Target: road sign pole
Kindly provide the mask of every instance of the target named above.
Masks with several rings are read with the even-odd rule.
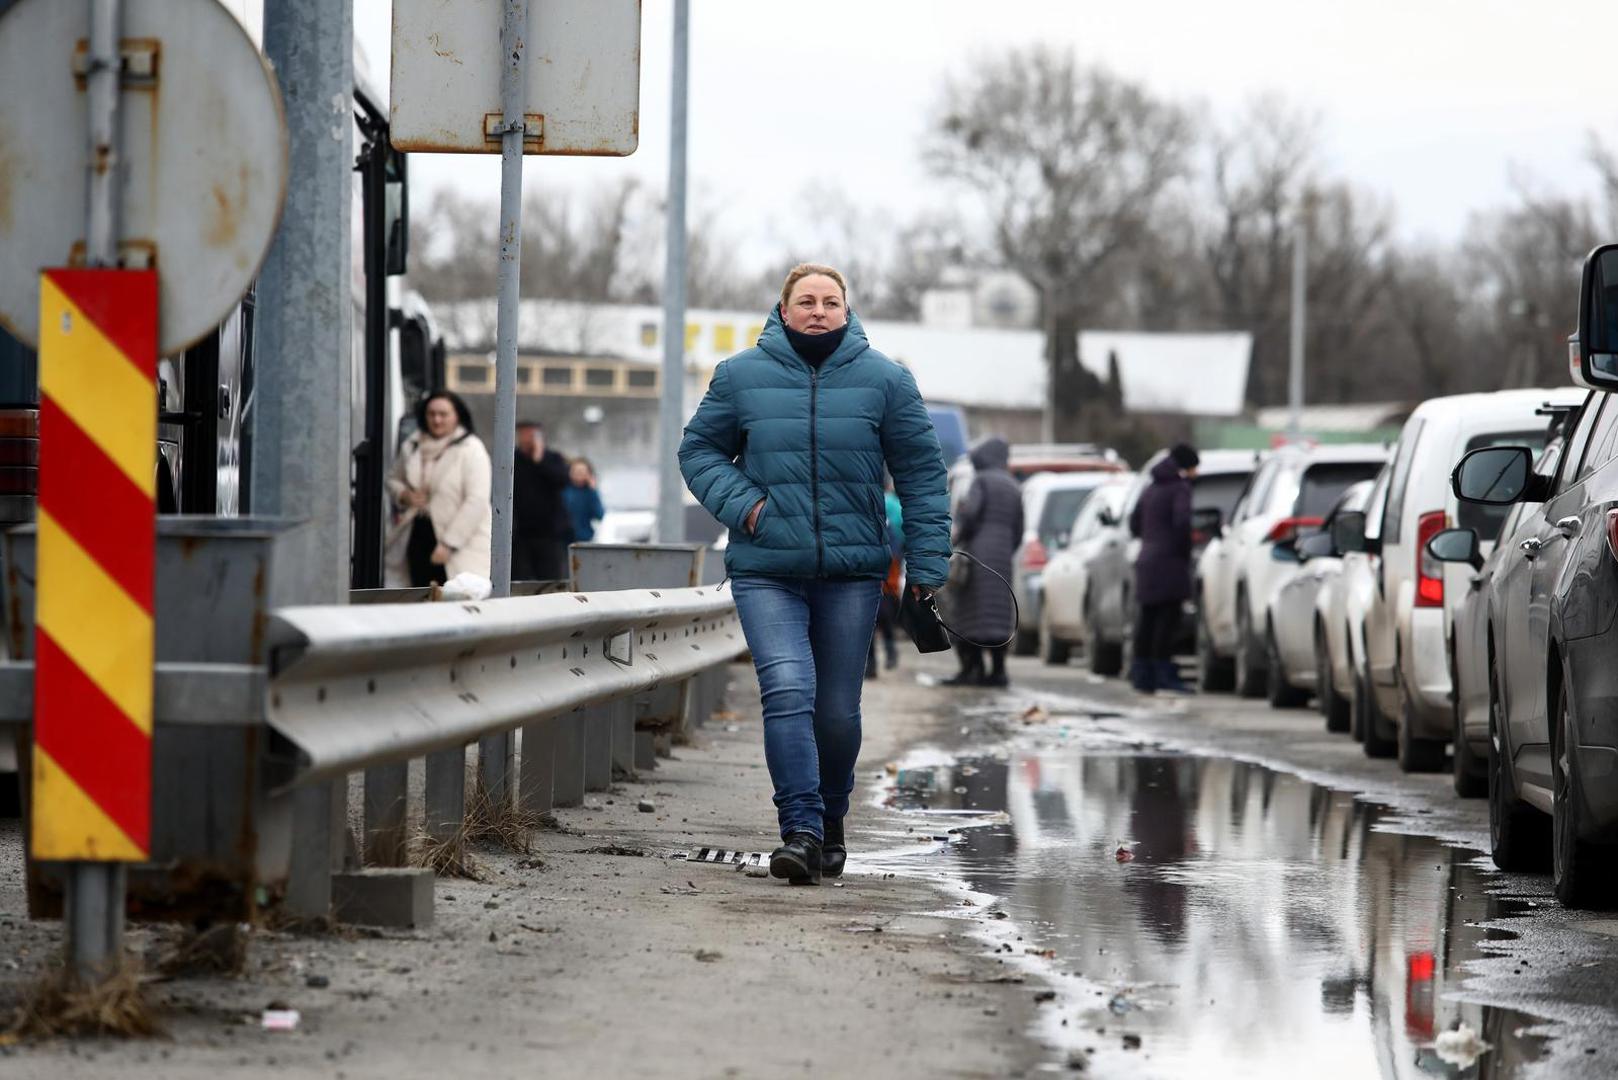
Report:
[[[121,76],[120,44],[122,19],[122,0],[93,0],[90,13],[90,63],[86,87],[89,110],[89,195],[86,237],[87,265],[94,267],[117,266],[118,141]],[[126,873],[122,862],[74,862],[67,876],[65,908],[69,961],[75,979],[90,984],[111,973],[121,954],[124,925]]]
[[[515,402],[521,244],[522,174],[524,149],[527,59],[528,0],[504,0],[501,33],[502,174],[500,203],[496,372],[493,455],[491,577],[493,597],[509,597],[511,588],[516,406]],[[480,774],[487,796],[501,806],[511,801],[510,771],[512,736],[508,733],[484,738],[479,743]]]
[[[670,146],[663,309],[664,350],[660,410],[660,452],[658,538],[665,543],[684,541],[683,484],[677,460],[684,410],[684,366],[686,299],[686,175],[689,0],[676,0],[674,12]]]

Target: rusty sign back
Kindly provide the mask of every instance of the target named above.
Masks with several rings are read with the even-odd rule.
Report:
[[[639,132],[640,0],[529,0],[525,154],[627,156],[637,149]],[[393,147],[405,152],[500,153],[500,48],[501,0],[394,0],[392,35],[391,126]]]

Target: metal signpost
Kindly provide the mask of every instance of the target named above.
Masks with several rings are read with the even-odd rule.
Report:
[[[286,180],[285,139],[275,81],[239,25],[215,0],[98,0],[77,4],[24,0],[0,19],[0,99],[30,104],[0,113],[9,182],[0,222],[0,321],[40,352],[41,406],[30,857],[68,863],[65,917],[71,973],[83,983],[105,978],[121,963],[126,864],[145,862],[152,851],[152,742],[154,718],[157,356],[183,349],[217,325],[248,288],[275,228]]]
[[[472,0],[448,6],[439,0],[396,0],[393,12],[390,139],[402,152],[502,153],[492,502],[491,579],[493,597],[510,596],[523,154],[625,156],[638,147],[640,0]],[[511,734],[505,733],[480,739],[480,776],[486,792],[497,804],[510,801]],[[461,754],[453,751],[429,759],[429,788],[452,791],[457,785],[442,774],[463,768]]]
[[[664,354],[660,411],[659,494],[657,528],[658,539],[666,544],[684,541],[683,486],[676,458],[684,414],[684,370],[686,291],[686,173],[689,18],[689,0],[676,0],[674,14],[669,177],[663,309]]]

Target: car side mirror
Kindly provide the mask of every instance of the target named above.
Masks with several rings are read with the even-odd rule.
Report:
[[[1194,536],[1198,534],[1207,539],[1211,539],[1222,535],[1223,519],[1220,509],[1216,507],[1207,507],[1192,510],[1191,525]]]
[[[1471,529],[1456,528],[1440,531],[1429,540],[1426,546],[1427,554],[1441,562],[1467,564],[1475,570],[1481,569],[1483,562],[1477,533]]]
[[[1593,248],[1584,262],[1581,283],[1577,332],[1568,339],[1571,376],[1576,384],[1599,391],[1618,390],[1618,243]]]
[[[1532,452],[1525,446],[1497,446],[1477,449],[1464,455],[1452,473],[1451,484],[1454,494],[1462,501],[1483,505],[1504,506],[1528,499],[1542,501],[1532,497],[1538,493],[1532,468]]]
[[[1337,554],[1334,541],[1330,533],[1325,531],[1308,534],[1297,542],[1297,551],[1300,560],[1305,562],[1317,558],[1328,558]]]
[[[1329,534],[1333,547],[1338,554],[1363,553],[1368,550],[1366,534],[1366,514],[1362,511],[1340,511],[1333,517]]]
[[[1058,551],[1067,549],[1070,543],[1071,535],[1068,531],[1056,534],[1053,540],[1053,549]]]
[[[1105,527],[1114,527],[1121,523],[1117,513],[1110,509],[1102,509],[1098,515],[1098,520],[1101,525]]]

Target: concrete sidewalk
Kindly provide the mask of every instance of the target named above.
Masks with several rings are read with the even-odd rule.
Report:
[[[734,714],[711,722],[654,773],[557,814],[561,829],[536,832],[532,856],[480,852],[485,881],[440,880],[436,924],[425,932],[304,936],[257,930],[242,977],[192,977],[152,986],[172,1039],[142,1043],[66,1042],[0,1049],[0,1073],[8,1077],[274,1075],[284,1077],[534,1076],[745,1077],[820,1073],[855,1076],[1017,1076],[1048,1055],[1027,1036],[1037,987],[990,982],[1006,970],[967,935],[970,923],[926,914],[959,902],[923,880],[854,872],[860,851],[915,842],[914,819],[868,808],[883,764],[917,742],[958,743],[963,719],[948,691],[921,687],[905,671],[867,685],[865,746],[849,835],[855,859],[840,887],[802,888],[665,856],[704,845],[768,851],[776,841],[752,670],[736,665],[729,700]],[[60,927],[23,918],[18,826],[0,822],[0,935],[19,968],[0,971],[0,1004],[11,1002],[59,941]],[[301,1011],[295,1034],[264,1033],[259,1013],[271,1004]],[[171,928],[138,928],[131,944],[155,952],[176,935]]]

